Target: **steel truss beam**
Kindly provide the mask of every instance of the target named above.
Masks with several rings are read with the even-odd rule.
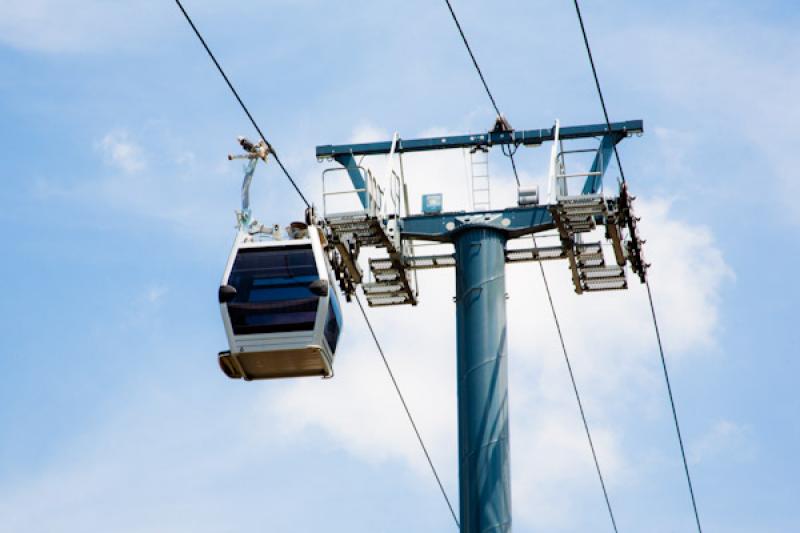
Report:
[[[446,149],[466,148],[480,146],[507,145],[538,145],[555,139],[555,128],[547,128],[506,132],[495,132],[416,139],[399,139],[395,149],[395,153],[407,153]],[[583,125],[560,128],[559,139],[566,140],[599,137],[609,134],[626,136],[643,132],[643,123],[640,119],[622,122],[612,123],[610,131],[606,124]],[[392,148],[392,141],[337,145],[322,145],[316,147],[316,154],[318,159],[331,158],[337,159],[346,155],[359,156],[389,154]]]

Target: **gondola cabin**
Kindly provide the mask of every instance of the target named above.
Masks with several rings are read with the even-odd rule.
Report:
[[[219,302],[230,349],[219,354],[219,364],[228,377],[249,380],[311,376],[332,377],[333,362],[342,323],[342,316],[330,269],[316,227],[299,232],[298,238],[287,240],[270,240],[264,235],[240,232],[230,255],[219,291]]]

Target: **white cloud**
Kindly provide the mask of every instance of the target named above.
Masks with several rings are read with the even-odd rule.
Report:
[[[712,425],[708,430],[690,445],[689,459],[693,464],[712,461],[720,461],[726,463],[742,461],[751,458],[754,452],[754,446],[750,428],[728,420],[720,420]]]
[[[109,163],[129,174],[144,170],[146,166],[145,156],[141,147],[130,139],[128,133],[124,131],[114,131],[105,135],[102,140],[98,142],[98,147],[103,151],[106,158]]]
[[[168,292],[168,288],[164,286],[160,285],[155,285],[147,288],[144,296],[145,300],[151,304],[159,303]]]
[[[59,176],[34,179],[34,192],[44,200],[58,199],[58,208],[69,209],[76,213],[82,213],[89,209],[99,211],[100,215],[116,222],[130,220],[131,216],[163,224],[166,230],[194,238],[207,240],[209,236],[232,235],[235,225],[234,211],[239,205],[240,164],[227,162],[222,155],[217,160],[228,164],[217,164],[206,158],[199,158],[170,133],[153,127],[145,139],[122,129],[110,131],[93,144],[95,149],[105,163],[105,167],[98,165],[97,174],[71,182]]]
[[[362,143],[382,141],[391,138],[391,134],[384,130],[379,128],[368,122],[364,122],[354,128],[354,131],[349,140],[350,143]]]
[[[547,405],[548,413],[512,428],[513,494],[514,500],[526,503],[515,507],[516,519],[523,524],[534,525],[541,530],[555,530],[571,522],[576,512],[575,500],[587,493],[597,494],[598,481],[590,475],[595,469],[591,456],[587,451],[587,440],[571,405],[554,406]],[[606,481],[620,484],[624,453],[612,431],[605,428],[595,428],[592,435]]]
[[[659,99],[659,104],[672,113],[670,128],[654,130],[657,136],[672,139],[665,147],[674,156],[661,158],[662,172],[690,172],[690,176],[702,179],[696,186],[713,187],[715,194],[753,189],[755,180],[757,196],[783,206],[777,216],[796,224],[800,223],[800,212],[791,201],[800,191],[795,175],[800,163],[793,128],[800,119],[800,108],[794,102],[800,90],[800,77],[794,56],[786,51],[800,49],[800,39],[794,31],[767,24],[748,22],[737,25],[735,31],[690,23],[680,28],[661,23],[606,35],[608,49],[621,46],[631,51],[608,65],[621,79],[629,79],[632,71],[637,75],[632,84],[636,89]],[[724,180],[718,175],[720,168],[715,162],[720,149],[727,154],[730,161],[741,161],[745,167],[740,172],[726,167]],[[688,146],[694,147],[691,170],[685,167],[680,155]],[[747,157],[741,157],[738,150],[747,150]],[[720,140],[728,146],[718,147]]]
[[[693,166],[696,154],[692,151],[697,149],[699,143],[698,134],[691,130],[681,130],[658,126],[652,127],[652,133],[657,139],[660,152],[655,160],[647,162],[649,172],[655,175],[672,176],[687,176],[696,175]]]
[[[41,470],[34,467],[18,482],[0,481],[0,531],[4,533],[44,533],[111,530],[130,533],[143,531],[206,532],[241,530],[244,525],[231,516],[237,505],[254,505],[247,495],[226,496],[221,488],[232,478],[246,479],[248,472],[265,462],[260,455],[271,447],[262,443],[258,451],[247,447],[247,427],[241,419],[228,416],[236,407],[235,403],[218,401],[210,404],[204,399],[189,399],[186,389],[162,382],[160,391],[151,381],[144,389],[127,391],[126,397],[135,401],[110,409],[114,414],[106,425],[89,429],[72,442],[62,442],[52,464]]]

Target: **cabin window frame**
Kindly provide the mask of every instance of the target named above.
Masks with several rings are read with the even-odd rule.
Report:
[[[240,248],[233,260],[227,283],[237,289],[237,296],[227,304],[230,321],[234,335],[245,335],[302,332],[311,332],[315,330],[320,310],[320,297],[306,288],[314,281],[321,278],[313,247],[310,243],[305,245]],[[261,255],[267,257],[284,253],[283,261],[278,261],[257,266],[247,264],[251,256]],[[286,312],[280,313],[278,309],[290,308],[297,305],[293,318]],[[272,298],[277,290],[285,291],[287,297],[278,299]],[[254,271],[249,277],[247,270]]]

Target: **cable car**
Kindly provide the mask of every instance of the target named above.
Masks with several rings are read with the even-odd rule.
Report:
[[[332,377],[334,357],[342,324],[342,315],[332,275],[317,227],[294,223],[290,228],[293,239],[273,240],[264,234],[239,231],[227,263],[218,296],[230,350],[219,353],[219,363],[226,376],[248,380],[312,376]]]

